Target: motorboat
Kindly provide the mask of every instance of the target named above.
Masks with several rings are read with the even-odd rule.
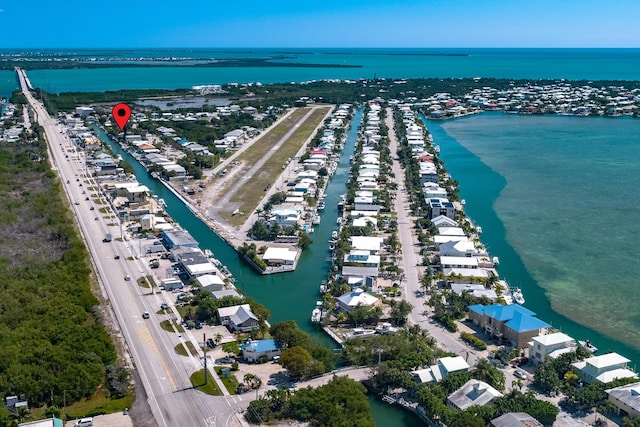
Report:
[[[525,298],[524,300],[523,294],[520,288],[515,288],[512,292],[513,299],[516,303],[521,305],[525,303]]]

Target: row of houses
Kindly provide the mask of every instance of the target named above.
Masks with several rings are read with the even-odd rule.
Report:
[[[348,313],[358,306],[374,307],[382,305],[382,301],[371,293],[378,293],[379,269],[381,262],[383,247],[383,238],[378,235],[378,217],[382,207],[378,202],[379,180],[381,167],[379,145],[383,138],[381,133],[382,107],[379,103],[371,100],[361,131],[362,138],[354,165],[357,170],[352,171],[352,175],[356,177],[356,188],[352,202],[342,199],[341,203],[346,206],[344,214],[344,225],[370,231],[361,235],[353,235],[349,237],[350,248],[349,252],[343,255],[341,270],[338,277],[346,280],[351,291],[337,297],[337,307],[340,311]],[[366,293],[365,289],[373,291]]]
[[[483,111],[496,110],[526,114],[540,113],[569,115],[630,116],[637,115],[640,108],[640,89],[629,89],[619,86],[595,87],[587,85],[575,86],[565,82],[558,82],[553,84],[541,85],[531,84],[524,86],[514,86],[507,89],[498,89],[490,87],[477,88],[460,97],[455,97],[448,93],[437,93],[427,98],[415,101],[415,105],[419,106],[430,118],[443,118],[456,117]]]
[[[0,117],[0,124],[4,124],[8,121],[16,121],[16,122],[7,127],[3,126],[0,127],[0,142],[13,143],[19,141],[24,129],[21,117],[18,117],[15,104],[5,103],[3,98],[3,102],[0,106],[2,113]]]

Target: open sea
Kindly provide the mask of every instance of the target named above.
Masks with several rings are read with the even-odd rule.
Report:
[[[540,318],[578,339],[591,339],[602,351],[615,350],[633,360],[632,366],[640,361],[640,268],[638,242],[640,235],[640,174],[638,170],[640,155],[640,120],[628,118],[589,118],[550,116],[520,116],[497,113],[487,113],[450,121],[427,123],[436,144],[440,145],[442,158],[453,177],[458,180],[468,215],[484,229],[482,239],[492,255],[500,258],[499,272],[511,285],[523,288],[527,307],[538,313]],[[168,56],[202,58],[263,58],[281,55],[279,62],[354,65],[359,68],[284,67],[223,67],[219,68],[167,67],[37,70],[27,72],[33,84],[50,92],[99,91],[129,88],[186,88],[200,84],[298,82],[323,79],[450,77],[561,78],[572,80],[640,80],[640,49],[303,49],[203,50],[83,51],[85,56],[138,57]],[[0,96],[8,96],[17,86],[14,72],[0,70]]]

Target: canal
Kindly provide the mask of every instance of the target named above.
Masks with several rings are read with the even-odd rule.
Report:
[[[144,167],[101,129],[96,127],[94,129],[101,140],[133,167],[138,181],[148,187],[152,193],[166,202],[166,211],[181,227],[187,230],[200,244],[200,249],[210,249],[216,258],[231,270],[236,281],[236,285],[244,294],[253,298],[271,311],[271,324],[287,320],[295,320],[301,329],[310,334],[315,341],[331,348],[336,348],[337,344],[321,331],[312,325],[310,321],[311,312],[315,306],[315,301],[320,299],[319,287],[322,281],[327,279],[328,272],[331,266],[328,241],[331,237],[332,231],[337,230],[337,220],[339,213],[337,207],[341,194],[345,193],[350,167],[349,159],[354,153],[359,127],[362,120],[362,109],[358,109],[355,113],[348,131],[344,148],[337,168],[327,187],[325,194],[325,208],[321,215],[322,219],[320,224],[314,226],[314,231],[310,236],[314,242],[303,253],[294,272],[281,274],[263,275],[258,274],[240,260],[235,250],[219,237],[187,208],[182,201],[157,180],[150,176]],[[377,426],[415,426],[415,418],[406,416],[404,411],[389,406],[370,396],[369,400]]]

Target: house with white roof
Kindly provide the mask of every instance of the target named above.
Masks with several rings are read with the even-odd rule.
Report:
[[[614,352],[606,354],[592,357],[572,364],[574,371],[580,378],[584,382],[588,384],[601,383],[605,384],[613,381],[617,379],[628,378],[638,378],[637,374],[633,371],[627,368],[627,365],[630,360]]]
[[[200,286],[200,291],[207,291],[211,292],[215,291],[219,291],[223,289],[225,284],[221,277],[216,274],[207,274],[196,277],[197,282]]]
[[[440,256],[455,257],[466,257],[479,256],[480,252],[476,248],[474,242],[467,240],[465,241],[451,241],[440,244],[439,247]]]
[[[544,362],[547,357],[554,359],[565,353],[575,351],[576,343],[573,338],[561,332],[535,336],[530,343],[529,341],[529,358],[535,366],[543,362]]]
[[[618,415],[625,415],[634,418],[640,417],[640,383],[634,383],[606,390],[604,391],[607,393],[609,402],[613,403],[618,409]]]
[[[481,283],[472,284],[470,283],[451,283],[451,290],[458,295],[462,295],[465,293],[469,293],[478,298],[486,297],[492,302],[497,300],[497,295],[494,289],[488,289]]]
[[[469,371],[470,367],[466,361],[460,356],[450,357],[443,357],[438,359],[436,364],[424,369],[417,370],[410,373],[413,379],[421,383],[433,382],[437,384],[449,375],[455,372],[465,372]]]
[[[268,247],[262,257],[265,262],[270,266],[292,265],[295,263],[297,252],[286,247]]]
[[[373,255],[379,255],[383,241],[383,237],[363,236],[351,236],[349,239],[351,243],[352,248],[356,250],[367,251]]]
[[[447,397],[447,406],[452,409],[457,410],[463,410],[473,406],[484,406],[488,404],[497,397],[503,397],[502,393],[483,381],[471,379],[460,388]]]
[[[373,306],[377,306],[381,305],[381,301],[376,297],[358,288],[350,292],[344,294],[337,298],[337,304],[339,309],[346,313],[348,313],[355,308],[359,306],[364,306],[368,307]]]
[[[300,220],[300,214],[299,210],[291,208],[272,208],[268,223],[272,226],[276,224],[282,227],[292,227],[298,224]]]
[[[380,255],[371,255],[369,251],[352,249],[349,253],[344,255],[344,263],[356,264],[356,265],[364,267],[371,267],[378,268],[380,261]]]

